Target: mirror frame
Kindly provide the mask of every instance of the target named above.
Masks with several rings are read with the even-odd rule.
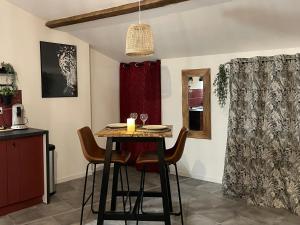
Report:
[[[193,76],[194,77],[201,77],[203,81],[203,109],[204,107],[203,116],[203,130],[199,131],[189,130],[188,135],[188,137],[192,138],[203,139],[211,139],[211,71],[208,67],[204,69],[196,69],[182,70],[182,108],[183,126],[189,129],[189,120],[188,87],[188,83],[189,77]]]

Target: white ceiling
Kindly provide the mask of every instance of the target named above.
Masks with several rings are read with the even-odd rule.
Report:
[[[10,2],[28,11],[41,18],[48,20],[57,19],[57,18],[73,16],[78,14],[87,13],[89,12],[121,5],[133,2],[136,2],[136,0],[7,0]]]
[[[60,29],[70,33],[86,41],[99,51],[119,61],[147,60],[157,58],[169,58],[224,53],[257,50],[277,49],[300,46],[300,31],[299,27],[300,15],[300,0],[191,0],[191,1],[157,9],[142,12],[142,20],[152,26],[155,38],[155,56],[139,59],[128,57],[124,55],[126,31],[129,25],[137,21],[137,13],[66,27]],[[50,20],[114,6],[131,2],[136,0],[31,0],[7,0],[20,7],[46,20]]]

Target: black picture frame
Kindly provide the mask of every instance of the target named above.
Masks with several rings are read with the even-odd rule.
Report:
[[[40,41],[41,67],[41,78],[42,94],[42,98],[68,97],[78,97],[77,70],[77,49],[75,45],[71,45],[55,43]]]

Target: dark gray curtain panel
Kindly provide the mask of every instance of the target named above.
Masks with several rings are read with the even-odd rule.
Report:
[[[291,56],[283,55],[271,57],[257,57],[249,59],[235,59],[231,61],[229,74],[230,104],[227,145],[223,181],[224,194],[246,199],[248,203],[259,206],[285,208],[296,214],[300,215],[300,54]]]

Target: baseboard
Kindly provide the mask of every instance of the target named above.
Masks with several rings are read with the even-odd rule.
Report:
[[[196,173],[190,173],[186,171],[184,171],[179,168],[178,167],[178,172],[180,176],[183,176],[199,180],[201,180],[215,183],[222,184],[222,179],[219,179],[206,176]],[[170,167],[170,172],[171,174],[175,174],[175,170],[171,165]]]
[[[58,183],[56,184],[66,182],[72,180],[73,180],[84,177],[85,176],[85,172],[82,172],[82,173],[69,176],[58,179],[57,179],[56,183]]]
[[[190,173],[179,168],[178,167],[178,171],[179,175],[192,178],[195,179],[202,180],[210,182],[222,184],[222,179],[218,179],[206,176],[201,174],[195,173]],[[85,176],[85,171],[82,171],[82,173],[77,174],[62,178],[57,180],[57,183],[61,183],[66,182],[72,180],[81,178]],[[173,166],[170,166],[170,172],[171,174],[175,174],[175,170]],[[97,167],[97,171],[101,170],[103,169],[103,165],[98,165]],[[91,175],[92,171],[91,172],[90,170],[89,175]],[[113,164],[110,166],[113,167]]]
[[[84,177],[85,177],[85,173],[87,172],[83,171],[81,172],[83,173],[80,173],[69,176],[58,179],[57,179],[56,183],[61,183],[77,179]],[[98,171],[103,169],[103,165],[97,165],[97,169],[96,170]],[[92,173],[92,170],[90,168],[89,175],[93,174]]]

